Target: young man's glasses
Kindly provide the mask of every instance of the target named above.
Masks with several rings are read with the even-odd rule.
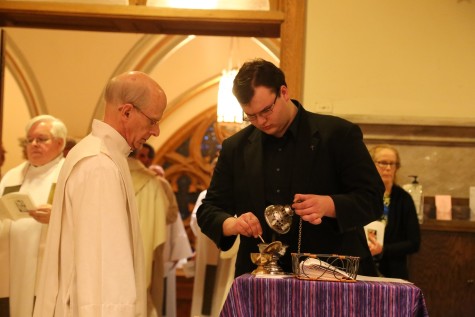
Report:
[[[275,98],[273,103],[265,108],[261,111],[256,114],[252,115],[247,115],[246,113],[243,119],[243,120],[247,122],[252,122],[256,121],[258,117],[267,118],[268,118],[273,111],[276,101],[279,96],[278,93]]]

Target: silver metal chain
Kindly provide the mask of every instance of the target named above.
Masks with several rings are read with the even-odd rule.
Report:
[[[301,243],[302,227],[302,218],[300,217],[299,225],[299,229],[298,244],[298,253],[300,253]]]

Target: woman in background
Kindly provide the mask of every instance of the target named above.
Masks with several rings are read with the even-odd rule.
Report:
[[[377,242],[375,237],[370,235],[368,242],[370,250],[375,260],[381,275],[386,277],[408,279],[409,277],[407,263],[407,256],[418,251],[420,244],[420,230],[418,220],[414,203],[410,194],[401,187],[396,184],[396,174],[401,165],[398,151],[393,147],[386,144],[374,146],[370,151],[371,155],[385,186],[384,201],[384,212],[381,221],[385,224],[384,241],[383,245]]]

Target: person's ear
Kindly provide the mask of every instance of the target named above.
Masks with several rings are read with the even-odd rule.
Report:
[[[288,88],[284,85],[282,85],[280,89],[280,93],[282,98],[287,101],[289,98],[288,92]]]
[[[124,104],[119,107],[119,112],[120,110],[121,114],[127,118],[129,118],[131,112],[133,107],[130,103],[125,103],[127,104]]]
[[[59,148],[63,148],[63,146],[65,142],[65,140],[63,138],[59,137],[58,138],[54,138],[53,141],[53,142],[57,142]]]

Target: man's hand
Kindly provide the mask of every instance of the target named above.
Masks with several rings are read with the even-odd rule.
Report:
[[[335,218],[336,216],[334,202],[330,196],[325,196],[309,194],[296,194],[294,197],[294,201],[292,207],[297,215],[301,216],[302,219],[316,225],[321,224],[323,216]]]
[[[258,219],[252,212],[248,212],[243,214],[238,217],[231,217],[225,220],[223,224],[223,235],[226,236],[238,235],[239,234],[249,237],[253,237],[257,238],[258,236],[262,234],[262,228]]]
[[[50,217],[52,205],[48,204],[44,204],[46,205],[40,205],[37,210],[30,210],[29,213],[31,217],[32,217],[39,222],[44,224],[48,224],[50,220]]]

